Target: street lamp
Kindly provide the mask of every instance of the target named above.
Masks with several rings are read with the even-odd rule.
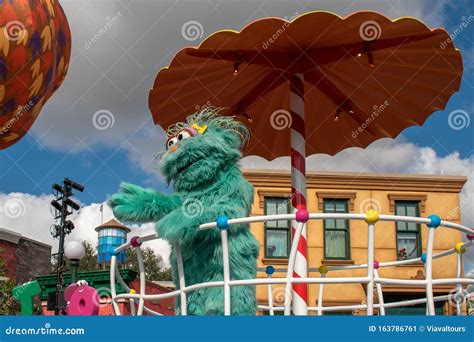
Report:
[[[65,255],[68,260],[69,260],[71,267],[71,283],[75,283],[77,280],[77,270],[80,263],[80,261],[85,255],[85,249],[82,243],[81,243],[77,241],[71,241],[66,245],[65,250]]]

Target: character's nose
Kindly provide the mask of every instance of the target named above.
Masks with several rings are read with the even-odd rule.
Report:
[[[177,145],[174,145],[170,148],[169,152],[172,153],[173,153],[177,151],[178,147]]]

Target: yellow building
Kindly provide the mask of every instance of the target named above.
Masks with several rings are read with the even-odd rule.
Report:
[[[370,208],[385,214],[426,217],[431,214],[439,215],[443,219],[460,224],[460,192],[466,181],[465,177],[451,176],[319,172],[307,174],[307,208],[309,212],[334,212],[363,213]],[[322,265],[341,265],[362,264],[367,262],[367,224],[362,221],[330,220],[313,220],[308,223],[307,231],[308,257],[309,276],[320,277],[316,269]],[[426,249],[428,228],[424,225],[388,222],[377,222],[375,230],[375,260],[380,262],[393,261],[420,256]],[[291,177],[289,172],[262,170],[245,170],[244,175],[255,187],[255,196],[251,215],[282,214],[290,212]],[[271,265],[277,269],[287,267],[291,241],[291,226],[286,220],[268,223],[256,223],[251,226],[252,231],[260,243],[259,269]],[[366,299],[365,284],[333,284],[324,286],[323,306],[364,304]],[[425,297],[425,287],[383,285],[384,302],[390,302]],[[419,264],[382,268],[378,270],[381,278],[424,279],[424,265]],[[451,229],[439,228],[436,233],[433,253],[449,249],[462,240],[462,233]],[[456,278],[456,254],[433,260],[433,278]],[[388,309],[386,314],[425,314],[425,304],[400,308]],[[330,271],[328,277],[361,277],[366,275],[366,269]],[[449,302],[436,302],[436,314],[453,314],[455,308]],[[317,306],[318,285],[308,285],[308,306]],[[274,304],[282,304],[284,297],[283,285],[275,285],[273,291]],[[267,285],[257,287],[258,304],[267,305]],[[434,295],[448,295],[454,286],[434,286]],[[283,277],[285,273],[276,271],[273,277]],[[337,314],[364,314],[360,311]],[[265,272],[259,272],[258,277],[266,277]]]

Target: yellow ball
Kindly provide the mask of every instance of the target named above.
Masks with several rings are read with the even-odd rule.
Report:
[[[328,267],[324,265],[321,265],[318,270],[320,270],[318,271],[322,274],[324,274],[328,273]]]
[[[130,289],[130,294],[136,294],[137,293],[135,289]]]
[[[466,252],[466,248],[462,245],[465,243],[462,242],[460,242],[456,244],[455,247],[454,247],[457,253],[462,254]]]
[[[377,222],[379,218],[378,213],[376,210],[368,210],[366,213],[366,217],[365,221],[370,224],[373,224]]]

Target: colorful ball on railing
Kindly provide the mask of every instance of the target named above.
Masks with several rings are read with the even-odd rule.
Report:
[[[463,242],[460,242],[456,244],[454,248],[457,253],[462,254],[466,252],[466,249]]]
[[[440,226],[441,222],[441,218],[437,215],[431,215],[426,218],[430,219],[430,223],[427,224],[427,227],[432,228],[436,228]]]
[[[379,219],[378,212],[375,210],[369,210],[366,212],[366,216],[365,221],[370,224],[375,224],[378,220]]]
[[[129,294],[137,294],[136,290],[134,289],[130,289]]]
[[[216,221],[216,224],[219,229],[223,230],[228,228],[228,217],[226,216],[219,216]]]
[[[296,213],[295,218],[297,222],[306,223],[309,219],[309,212],[305,209],[298,209]]]
[[[466,234],[467,239],[471,241],[474,240],[474,228],[472,228],[473,232],[473,235],[470,234]]]
[[[272,275],[275,271],[274,267],[272,266],[267,266],[265,269],[266,274],[268,275]]]
[[[374,260],[373,265],[374,269],[378,269],[380,265],[379,266],[379,262],[376,260]]]
[[[321,265],[318,270],[321,274],[327,274],[328,272],[328,267],[325,265]]]
[[[139,241],[139,237],[137,236],[133,236],[130,241],[130,245],[135,248],[136,248],[140,247],[142,243],[140,242]]]
[[[426,263],[427,258],[427,254],[426,253],[422,253],[421,257],[420,257],[422,262],[425,263]]]

